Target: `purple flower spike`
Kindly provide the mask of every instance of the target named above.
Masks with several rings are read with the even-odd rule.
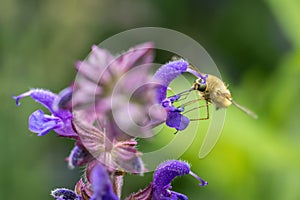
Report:
[[[187,200],[188,198],[184,195],[170,190],[171,188],[171,184],[172,180],[178,176],[187,175],[185,174],[190,174],[198,179],[202,183],[199,185],[207,185],[207,182],[204,181],[199,177],[192,172],[190,171],[190,167],[188,163],[182,161],[174,160],[170,160],[161,164],[156,170],[154,174],[153,183],[152,182],[153,187],[152,200],[169,200],[178,199]]]
[[[92,200],[120,200],[114,192],[113,193],[112,184],[106,170],[103,166],[99,164],[100,165],[95,166],[91,174],[91,177],[93,189],[93,196],[89,199]]]
[[[157,102],[162,102],[166,97],[166,92],[169,85],[172,81],[183,73],[187,71],[188,67],[188,62],[184,61],[186,60],[181,59],[176,61],[170,62],[160,67],[154,75],[155,80],[159,81],[159,85],[160,84],[157,88],[157,92],[156,97]]]
[[[77,135],[73,130],[71,122],[72,118],[72,114],[69,110],[65,110],[61,109],[55,110],[53,107],[53,103],[59,96],[47,90],[39,89],[31,89],[31,90],[18,96],[12,96],[16,101],[16,105],[20,105],[20,99],[29,96],[33,98],[37,102],[41,104],[49,110],[53,115],[46,115],[42,110],[38,110],[32,113],[29,118],[29,129],[33,132],[38,134],[38,136],[42,136],[48,133],[49,131],[54,130],[59,136],[68,137],[77,137]]]
[[[73,191],[68,189],[62,188],[58,188],[52,191],[51,192],[51,196],[52,196],[58,200],[79,200],[83,199],[79,196]]]

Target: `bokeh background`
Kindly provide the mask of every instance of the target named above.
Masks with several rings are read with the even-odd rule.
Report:
[[[112,1],[44,0],[2,0],[0,10],[0,97],[1,101],[0,112],[0,199],[52,199],[49,195],[51,189],[58,187],[73,188],[81,173],[82,169],[70,171],[64,161],[73,145],[73,141],[57,138],[54,133],[39,138],[27,130],[27,118],[32,111],[41,107],[30,99],[23,99],[21,107],[16,107],[10,95],[22,93],[32,87],[49,88],[56,93],[68,85],[75,75],[74,66],[75,61],[86,58],[92,44],[97,44],[112,35],[131,28],[150,26],[170,28],[181,32],[197,40],[210,54],[218,66],[225,81],[230,84],[230,88],[234,96],[239,102],[255,111],[259,116],[259,120],[254,120],[233,107],[228,109],[225,125],[220,139],[211,153],[206,158],[199,160],[198,153],[203,135],[199,135],[182,158],[191,162],[193,171],[209,182],[209,187],[199,188],[196,181],[190,176],[178,178],[173,182],[174,190],[187,194],[190,199],[239,200],[267,199],[278,200],[293,200],[300,199],[300,149],[299,118],[300,108],[299,104],[300,94],[300,2],[296,0],[269,0],[261,1],[243,0],[214,1],[194,0],[181,1],[177,0]],[[143,177],[127,176],[125,180],[124,196],[146,186],[151,180],[151,174],[147,174]],[[166,133],[167,137],[172,137],[172,132]],[[158,55],[158,59],[167,60],[162,56]]]

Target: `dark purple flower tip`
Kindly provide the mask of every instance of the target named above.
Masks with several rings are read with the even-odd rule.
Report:
[[[111,181],[107,172],[105,168],[100,164],[99,164],[93,168],[91,175],[92,184],[93,188],[93,194],[90,200],[119,200],[118,196],[113,192],[113,189]]]
[[[89,153],[83,146],[79,145],[75,145],[75,146],[72,150],[67,160],[68,160],[68,165],[70,169],[74,169],[75,167],[84,165],[85,164],[91,159],[91,155]]]
[[[51,197],[52,195],[55,199],[60,200],[82,200],[82,198],[73,191],[68,189],[62,188],[58,188],[52,191],[51,192]]]
[[[62,109],[66,109],[70,110],[72,105],[71,104],[72,94],[73,90],[72,87],[68,87],[64,89],[63,89],[58,95],[55,99],[53,103],[53,110],[57,111],[56,112]]]
[[[185,174],[190,174],[196,178],[201,182],[200,186],[207,185],[207,182],[206,182],[192,172],[190,170],[190,165],[187,163],[182,161],[176,160],[169,160],[159,165],[154,174],[153,183],[153,193],[152,200],[173,199],[186,199],[188,198],[184,195],[176,192],[171,191],[171,184],[172,180],[178,176],[187,175]]]
[[[187,71],[188,67],[188,62],[182,59],[179,60],[171,62],[168,63],[159,68],[154,75],[154,79],[157,81],[159,85],[157,86],[156,99],[159,103],[163,101],[166,97],[166,92],[169,85],[172,81],[183,73]]]
[[[40,110],[33,112],[29,118],[29,129],[33,132],[38,133],[38,137],[47,134],[50,130],[54,130],[58,135],[65,137],[72,137],[76,138],[77,136],[72,127],[71,121],[72,117],[72,113],[68,110],[63,110],[61,109],[57,110],[53,109],[53,103],[58,96],[50,91],[41,89],[31,89],[31,90],[22,94],[18,96],[12,96],[16,101],[16,105],[20,105],[20,99],[29,96],[37,102],[41,104],[49,110],[52,114],[51,116],[44,114],[44,112]]]

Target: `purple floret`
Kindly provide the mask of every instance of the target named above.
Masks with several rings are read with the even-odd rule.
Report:
[[[171,82],[176,78],[185,72],[190,73],[199,78],[201,78],[203,83],[207,83],[206,82],[207,75],[199,73],[200,72],[193,70],[195,69],[190,68],[188,62],[182,59],[180,59],[166,64],[159,68],[154,75],[154,79],[158,82],[158,86],[156,88],[156,99],[157,103],[161,104],[164,109],[165,109],[167,117],[165,118],[166,125],[179,131],[186,129],[189,124],[190,119],[181,114],[184,110],[183,106],[179,107],[175,107],[173,103],[179,100],[181,96],[181,94],[192,91],[192,89],[190,89],[170,97],[167,97],[167,90]]]
[[[180,99],[180,95],[175,95],[171,97],[167,98],[166,99],[167,90],[169,85],[172,81],[183,73],[187,71],[188,67],[188,62],[184,61],[186,60],[181,59],[176,61],[170,62],[160,67],[154,75],[154,80],[158,81],[158,85],[156,89],[156,101],[161,104],[164,108],[167,114],[166,123],[166,125],[177,130],[183,130],[187,127],[189,123],[189,119],[181,114],[181,113],[184,109],[177,108],[172,104],[176,101]]]
[[[52,115],[43,114],[45,113],[41,110],[38,110],[32,113],[29,118],[29,128],[32,132],[37,133],[38,136],[42,136],[48,133],[49,131],[54,130],[59,136],[68,137],[77,137],[77,135],[73,130],[71,121],[72,119],[72,114],[69,110],[61,109],[57,109],[57,110],[53,108],[53,103],[58,96],[50,91],[41,89],[31,89],[31,90],[18,96],[13,96],[18,106],[20,105],[20,99],[29,96],[37,102],[41,104],[45,107],[50,111]]]

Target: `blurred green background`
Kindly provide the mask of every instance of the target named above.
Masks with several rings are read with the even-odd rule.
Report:
[[[52,199],[49,195],[51,189],[58,187],[73,188],[81,173],[81,169],[73,171],[68,170],[64,160],[73,146],[73,142],[49,134],[44,137],[37,137],[27,130],[27,120],[30,113],[36,109],[41,107],[30,99],[23,99],[21,107],[16,107],[10,95],[22,93],[32,87],[49,88],[56,93],[68,85],[75,75],[73,66],[75,61],[86,58],[92,44],[97,44],[112,35],[131,28],[150,26],[170,28],[181,32],[193,38],[203,45],[218,65],[224,79],[229,84],[234,97],[242,104],[254,110],[260,117],[255,121],[232,106],[228,109],[225,124],[221,138],[213,150],[206,158],[199,160],[198,153],[203,135],[199,135],[182,158],[191,162],[192,170],[209,182],[209,187],[199,188],[195,180],[189,176],[179,178],[174,181],[174,190],[184,193],[191,199],[238,200],[268,199],[277,200],[293,200],[300,199],[300,136],[299,132],[300,66],[300,2],[296,0],[271,0],[261,1],[243,0],[214,1],[194,0],[181,1],[177,0],[112,1],[40,0],[2,0],[0,11],[0,84],[1,108],[0,117],[1,125],[0,146],[0,199]],[[124,191],[125,195],[135,191],[147,185],[151,179],[151,174],[147,174],[143,177],[126,176]]]

